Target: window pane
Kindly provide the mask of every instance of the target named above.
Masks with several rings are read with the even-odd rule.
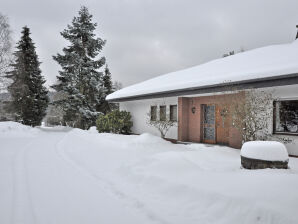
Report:
[[[151,119],[152,121],[156,121],[157,115],[157,106],[151,106]]]
[[[297,100],[293,100],[291,101],[277,101],[275,104],[275,131],[278,132],[294,133],[298,133],[298,102]]]
[[[170,105],[170,120],[173,121],[177,121],[177,105]]]
[[[204,139],[207,140],[215,140],[215,128],[213,127],[204,127]]]
[[[165,121],[166,119],[166,106],[160,106],[160,119],[161,121]]]
[[[209,125],[215,124],[215,106],[213,105],[206,105],[205,108],[204,119],[204,123],[207,124],[211,124]]]

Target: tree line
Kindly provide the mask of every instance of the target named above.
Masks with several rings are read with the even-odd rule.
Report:
[[[60,97],[51,103],[55,107],[59,108],[63,115],[63,123],[66,125],[83,129],[87,129],[95,124],[98,116],[110,112],[113,106],[105,100],[106,96],[110,94],[114,91],[114,86],[111,79],[111,73],[106,62],[106,58],[100,54],[107,41],[96,36],[95,31],[98,24],[92,21],[92,16],[89,12],[87,7],[82,6],[79,11],[70,24],[60,33],[63,38],[67,40],[70,44],[62,49],[62,52],[52,57],[61,67],[57,78],[57,82],[50,87],[60,94]],[[15,120],[26,125],[36,126],[40,125],[46,113],[49,103],[48,91],[45,85],[45,79],[42,74],[40,67],[40,62],[37,54],[35,45],[31,37],[30,29],[26,26],[22,28],[20,41],[17,43],[16,50],[13,54],[13,60],[9,55],[10,46],[11,42],[9,38],[10,30],[8,22],[6,17],[0,15],[0,71],[2,80],[0,82],[8,82],[8,90],[12,97],[12,101],[8,108],[9,112],[13,113]]]

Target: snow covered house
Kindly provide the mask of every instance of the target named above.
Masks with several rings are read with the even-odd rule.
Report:
[[[119,90],[107,96],[107,100],[120,103],[120,109],[131,112],[133,123],[133,132],[137,134],[148,132],[155,134],[160,134],[157,130],[147,124],[148,112],[153,120],[166,116],[170,119],[177,120],[177,126],[171,128],[166,137],[180,141],[199,142],[228,145],[239,149],[242,144],[242,138],[238,130],[234,128],[232,122],[224,122],[224,108],[221,108],[220,103],[223,99],[228,99],[229,95],[225,93],[226,87],[232,85],[235,89],[244,91],[252,89],[273,91],[273,99],[269,106],[272,111],[272,116],[263,117],[271,123],[269,132],[276,136],[290,136],[294,141],[286,146],[291,155],[298,155],[298,39],[292,43],[269,46],[248,51],[215,60],[183,70],[166,74]]]

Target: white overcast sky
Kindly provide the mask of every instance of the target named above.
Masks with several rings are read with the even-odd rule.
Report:
[[[32,37],[36,45],[38,54],[42,63],[41,68],[47,80],[47,85],[52,84],[58,74],[59,66],[56,62],[52,60],[52,56],[61,51],[64,46],[68,44],[58,33],[63,30],[77,13],[81,5],[87,6],[93,16],[94,21],[98,23],[97,35],[108,41],[101,55],[106,56],[114,81],[120,81],[125,86],[139,82],[162,74],[200,64],[220,57],[229,51],[243,48],[247,50],[267,45],[291,42],[295,39],[296,33],[295,27],[298,22],[298,0],[179,0],[57,0],[0,0],[0,12],[8,16],[13,32],[14,41],[19,41],[21,28],[26,25],[31,29]]]

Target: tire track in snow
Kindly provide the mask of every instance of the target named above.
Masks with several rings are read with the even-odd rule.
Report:
[[[71,158],[66,152],[63,147],[59,147],[67,135],[65,135],[61,140],[56,143],[56,152],[65,162],[69,164],[76,169],[85,176],[93,180],[97,185],[103,189],[108,193],[120,200],[123,201],[131,207],[146,215],[148,219],[157,223],[164,224],[168,224],[170,223],[157,215],[148,208],[146,207],[144,203],[143,203],[137,199],[128,195],[124,192],[116,188],[114,184],[109,180],[98,176],[91,172],[85,167],[80,163]]]
[[[34,139],[33,139],[23,148],[18,151],[15,155],[13,162],[13,187],[12,204],[11,223],[17,224],[28,223],[32,224],[37,223],[30,192],[28,178],[28,172],[26,162],[26,155],[31,146],[33,145]]]
[[[12,171],[13,173],[13,187],[11,215],[11,223],[16,224],[24,224],[22,223],[31,224],[39,224],[37,221],[37,217],[35,212],[31,195],[30,186],[28,179],[29,174],[28,173],[27,160],[28,154],[31,150],[35,144],[39,145],[38,138],[44,133],[48,132],[48,130],[42,130],[39,134],[29,141],[23,148],[17,151],[13,159]],[[65,130],[68,131],[62,137],[57,140],[58,142],[63,139],[69,130]],[[55,130],[51,130],[49,131],[56,132]],[[59,129],[58,132],[62,132]]]

